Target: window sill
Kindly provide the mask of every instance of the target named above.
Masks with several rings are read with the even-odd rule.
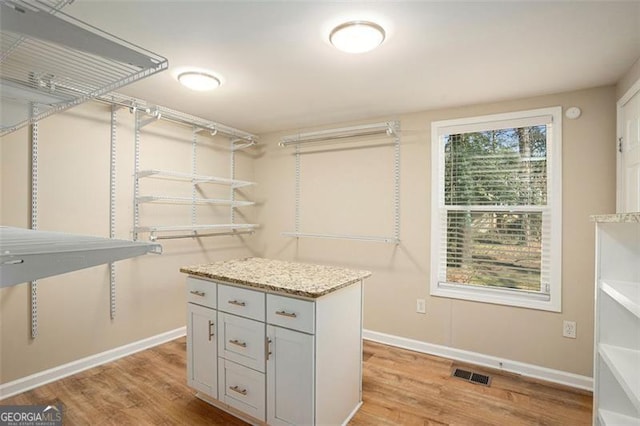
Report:
[[[492,289],[478,287],[464,286],[455,284],[434,282],[432,284],[430,294],[433,296],[451,298],[479,302],[511,306],[516,307],[556,312],[561,312],[561,305],[559,297],[555,297],[549,295],[508,290]]]

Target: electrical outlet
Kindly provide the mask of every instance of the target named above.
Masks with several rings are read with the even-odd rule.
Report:
[[[576,338],[577,333],[577,329],[576,322],[574,321],[570,321],[564,320],[563,323],[563,337],[572,338]]]
[[[418,313],[425,314],[426,312],[426,304],[425,299],[417,299],[416,308],[416,312]]]

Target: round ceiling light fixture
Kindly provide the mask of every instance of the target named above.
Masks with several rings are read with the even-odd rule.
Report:
[[[333,46],[342,51],[349,53],[362,53],[370,51],[379,46],[385,40],[385,31],[381,26],[375,23],[367,21],[350,21],[337,26],[330,32],[329,40]]]
[[[210,74],[199,71],[187,71],[179,74],[177,78],[180,83],[191,90],[200,91],[209,91],[215,89],[221,85],[220,79]]]

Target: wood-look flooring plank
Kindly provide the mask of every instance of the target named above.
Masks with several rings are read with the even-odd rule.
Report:
[[[353,426],[499,425],[591,425],[592,398],[590,393],[521,377],[516,374],[484,369],[433,356],[365,341],[363,357],[363,404],[349,424]],[[181,338],[43,386],[16,396],[0,401],[0,405],[59,404],[63,407],[65,425],[97,425],[101,426],[142,425],[244,425],[247,424],[195,397],[193,390],[186,386],[186,340]],[[454,367],[460,367],[493,376],[489,387],[469,383],[450,376]]]

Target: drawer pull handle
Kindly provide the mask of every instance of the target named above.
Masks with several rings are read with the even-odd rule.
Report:
[[[202,291],[195,290],[191,290],[190,293],[197,296],[204,297],[205,297],[206,293]]]
[[[235,300],[229,300],[228,303],[234,305],[243,307],[247,305],[246,304],[244,301],[240,301],[233,299]]]
[[[296,318],[297,316],[296,312],[290,313],[283,310],[281,311],[276,311],[276,315],[278,315],[291,318]]]
[[[266,355],[265,357],[267,362],[269,359],[269,357],[272,353],[270,347],[270,345],[272,341],[271,339],[267,337],[265,340],[265,349]]]
[[[245,348],[247,347],[247,343],[245,342],[240,341],[236,339],[232,339],[234,340],[229,340],[229,343]]]
[[[210,320],[209,321],[209,341],[211,341],[213,336],[214,336],[214,330],[213,332],[214,322]]]
[[[239,386],[235,385],[236,386],[230,386],[229,389],[233,391],[242,395],[247,395],[247,390],[245,389],[240,389]]]

